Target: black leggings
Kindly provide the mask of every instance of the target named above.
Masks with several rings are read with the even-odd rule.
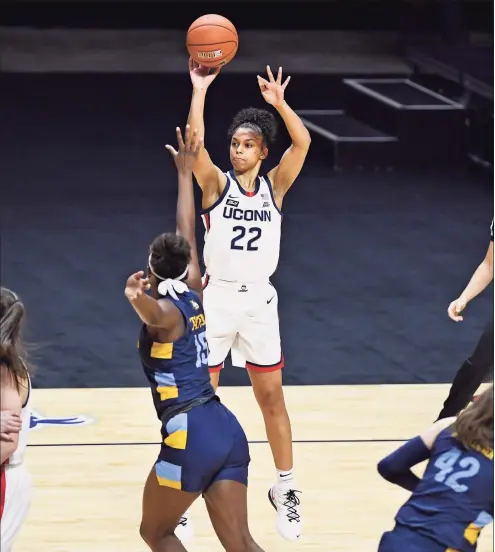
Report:
[[[486,378],[493,366],[494,360],[494,326],[493,321],[486,326],[476,347],[471,357],[468,358],[459,369],[455,377],[448,396],[440,413],[438,419],[455,416],[471,402],[473,395]]]

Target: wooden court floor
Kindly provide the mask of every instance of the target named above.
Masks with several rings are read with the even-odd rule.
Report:
[[[406,492],[383,481],[376,473],[376,462],[404,440],[415,435],[429,425],[436,415],[447,390],[447,385],[411,385],[375,386],[313,386],[287,387],[285,391],[293,426],[296,478],[300,489],[304,519],[304,534],[299,543],[288,543],[276,534],[274,512],[266,497],[268,488],[274,482],[274,469],[261,415],[249,388],[223,388],[220,397],[238,416],[252,444],[249,497],[251,531],[266,552],[304,551],[319,552],[375,552],[381,533],[391,528],[396,510],[407,497]],[[31,430],[27,461],[33,476],[35,489],[31,510],[14,552],[144,552],[148,551],[138,534],[143,483],[158,452],[159,424],[154,414],[148,388],[129,389],[80,389],[34,390],[34,407],[40,423]],[[192,508],[196,536],[187,549],[200,552],[223,551],[210,526],[203,503],[200,499]],[[479,552],[493,551],[493,534],[491,526],[482,534]],[[73,416],[86,416],[92,420],[88,423],[71,425],[45,422]]]

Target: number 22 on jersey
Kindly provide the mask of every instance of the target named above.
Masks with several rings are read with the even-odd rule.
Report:
[[[252,227],[247,229],[242,226],[235,226],[233,229],[234,234],[235,234],[231,241],[231,249],[236,250],[241,250],[254,251],[258,250],[258,245],[257,247],[256,242],[260,239],[262,232],[261,228],[257,227]]]

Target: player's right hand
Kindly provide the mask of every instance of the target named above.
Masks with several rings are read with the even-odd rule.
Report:
[[[146,291],[150,289],[149,279],[144,277],[144,271],[140,271],[133,274],[128,278],[125,289],[125,294],[127,298],[131,301],[135,300],[139,297]]]
[[[17,414],[12,412],[6,411],[2,411],[0,414],[0,440],[5,441],[13,441],[12,434],[17,434],[21,430],[22,422],[21,417]]]
[[[165,145],[166,149],[170,152],[174,159],[177,169],[181,173],[191,173],[195,164],[203,143],[203,139],[199,135],[196,128],[192,133],[189,125],[186,125],[185,132],[185,138],[183,139],[181,131],[179,127],[176,128],[176,132],[178,145],[178,151],[174,149],[171,145]]]
[[[206,90],[219,73],[222,67],[212,68],[202,66],[190,57],[189,60],[189,70],[192,83],[194,88],[202,89]]]
[[[460,316],[460,313],[466,308],[467,302],[462,298],[460,297],[449,304],[448,311],[448,316],[453,320],[457,322],[463,321],[463,316]]]

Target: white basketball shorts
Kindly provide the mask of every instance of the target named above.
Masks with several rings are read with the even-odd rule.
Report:
[[[0,521],[0,548],[1,552],[11,552],[16,537],[27,515],[31,502],[31,492],[32,490],[31,477],[29,472],[24,464],[10,466],[8,465],[2,469],[2,487],[3,509]]]
[[[265,372],[274,371],[283,367],[284,361],[281,346],[278,310],[278,296],[275,288],[270,282],[262,283],[242,283],[217,280],[206,276],[204,282],[203,303],[206,319],[206,333],[209,349],[209,363],[210,371],[219,371],[223,366],[224,361],[230,350],[233,365],[249,368],[249,370]]]

